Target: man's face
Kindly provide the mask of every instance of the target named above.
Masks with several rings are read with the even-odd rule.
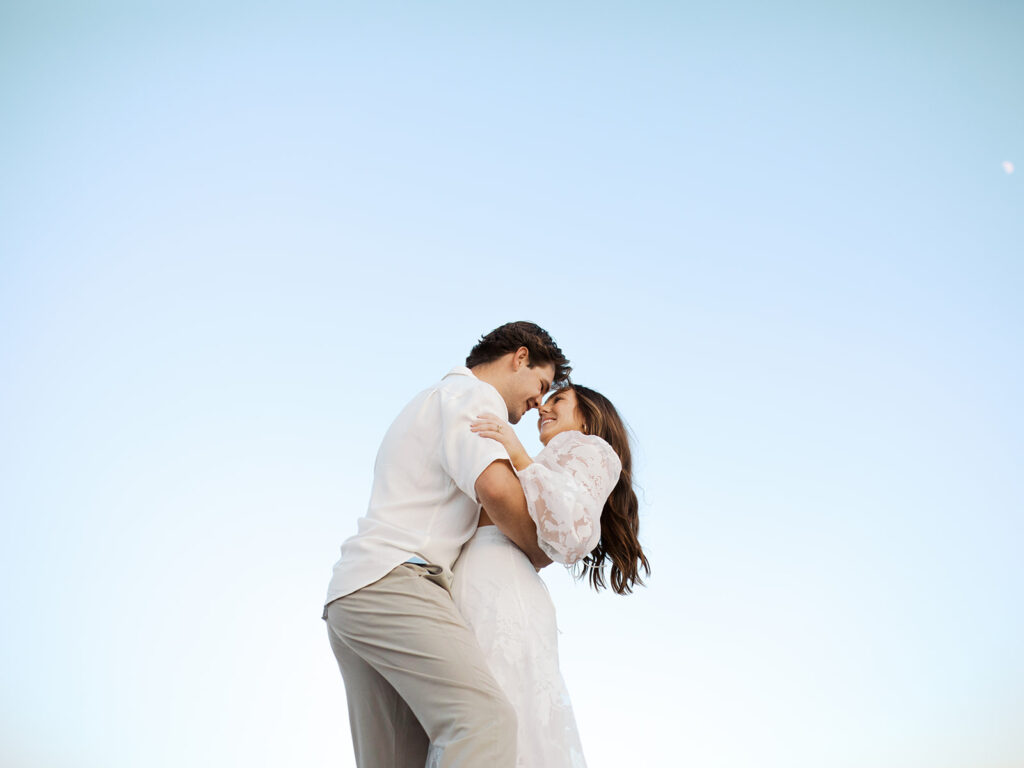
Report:
[[[509,389],[509,395],[506,399],[510,423],[516,424],[528,410],[539,406],[544,396],[550,389],[552,385],[555,371],[553,364],[538,365],[532,368],[524,364],[513,373]]]

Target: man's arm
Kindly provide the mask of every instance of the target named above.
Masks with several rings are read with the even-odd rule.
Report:
[[[539,547],[536,527],[528,512],[525,496],[520,482],[507,461],[493,461],[478,477],[475,484],[477,497],[483,505],[492,522],[527,555],[536,568],[543,568],[552,562]]]

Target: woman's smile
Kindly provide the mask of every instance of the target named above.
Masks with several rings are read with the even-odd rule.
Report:
[[[538,408],[539,413],[538,422],[539,437],[544,446],[553,437],[560,432],[584,429],[577,407],[577,402],[575,394],[571,388],[557,391],[551,395],[545,403]]]

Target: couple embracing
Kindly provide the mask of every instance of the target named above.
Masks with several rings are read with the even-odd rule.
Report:
[[[632,488],[630,447],[625,427],[612,404],[597,392],[570,382],[568,361],[546,331],[531,322],[506,323],[480,339],[465,362],[407,404],[387,431],[377,455],[370,503],[356,534],[344,542],[328,590],[324,612],[331,644],[343,676],[358,768],[576,768],[585,764],[570,701],[559,670],[554,606],[537,571],[553,562],[583,565],[593,587],[628,594],[649,566],[637,539],[638,503]],[[536,407],[543,450],[531,460],[509,426]]]

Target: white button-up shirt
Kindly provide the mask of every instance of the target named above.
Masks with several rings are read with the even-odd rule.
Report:
[[[326,599],[326,604],[380,579],[398,565],[416,556],[450,570],[464,543],[474,534],[480,517],[475,485],[478,476],[495,460],[508,460],[505,448],[495,440],[482,438],[470,430],[470,424],[480,413],[491,412],[507,419],[508,413],[504,400],[493,386],[476,378],[468,368],[458,365],[438,383],[417,395],[401,412],[386,433],[376,457],[373,486],[368,511],[358,522],[358,532],[341,545],[341,559],[335,564]]]

